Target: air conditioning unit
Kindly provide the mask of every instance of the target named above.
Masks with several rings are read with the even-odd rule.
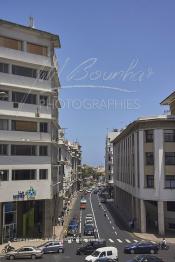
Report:
[[[14,102],[13,105],[14,108],[18,108],[19,106],[20,105],[16,102]]]

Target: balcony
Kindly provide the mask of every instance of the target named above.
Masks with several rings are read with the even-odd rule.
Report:
[[[18,50],[2,47],[0,47],[0,58],[5,59],[7,59],[22,62],[30,64],[37,65],[44,67],[51,67],[51,61],[50,57],[46,56],[44,56],[33,54],[26,52]],[[56,67],[56,64],[55,65]]]
[[[44,106],[29,104],[15,103],[19,107],[15,108],[14,109],[14,104],[13,102],[4,101],[0,101],[0,114],[6,116],[24,117],[31,118],[36,118],[36,117],[40,119],[52,119],[51,112],[51,107],[47,106]]]
[[[16,131],[0,130],[0,141],[13,141],[30,142],[47,142],[45,143],[51,142],[51,135],[49,133],[31,132]]]
[[[4,86],[13,87],[15,88],[16,87],[23,89],[34,90],[42,92],[46,92],[51,93],[51,81],[49,80],[45,80],[37,79],[29,77],[18,76],[18,75],[4,73],[0,72],[0,85]]]

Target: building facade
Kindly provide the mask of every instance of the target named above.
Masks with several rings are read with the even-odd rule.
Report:
[[[40,236],[47,237],[52,236],[52,231],[57,215],[54,208],[59,197],[59,168],[57,160],[58,150],[57,142],[58,138],[58,90],[60,86],[58,76],[58,67],[55,53],[55,49],[60,47],[59,36],[30,27],[24,26],[6,21],[0,19],[0,156],[0,242],[4,242],[10,239],[21,237],[36,237]]]
[[[170,230],[175,232],[175,117],[171,115],[165,116],[149,117],[151,118],[140,118],[127,126],[113,141],[114,155],[114,202],[117,212],[129,226],[131,221],[133,228],[142,232],[154,232],[163,235]]]

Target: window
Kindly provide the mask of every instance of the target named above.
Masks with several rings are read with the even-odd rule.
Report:
[[[6,119],[0,119],[0,130],[8,130],[8,120]]]
[[[0,144],[0,155],[8,155],[8,145],[4,144]]]
[[[165,165],[175,165],[175,152],[165,152]]]
[[[23,76],[29,77],[36,78],[37,74],[37,70],[32,68],[25,67],[14,65],[12,65],[12,74]]]
[[[11,155],[16,155],[31,156],[35,156],[36,154],[36,146],[32,145],[11,145]]]
[[[0,63],[0,72],[4,73],[8,73],[9,69],[8,71],[9,65],[5,63]]]
[[[146,165],[154,165],[154,156],[153,152],[146,152]]]
[[[153,141],[153,130],[145,130],[145,139],[146,143],[152,143]]]
[[[44,179],[42,180],[47,179],[48,179],[48,170],[46,169],[40,169],[39,172],[39,179],[41,180]]]
[[[19,92],[12,92],[12,102],[22,103],[31,104],[36,104],[36,95],[32,94],[25,93]]]
[[[165,188],[170,189],[171,189],[175,188],[175,175],[165,175]]]
[[[146,187],[149,188],[154,188],[154,175],[147,175],[146,178]]]
[[[8,97],[9,95],[8,91],[0,89],[0,95],[1,93],[0,98],[0,100],[3,101],[8,101]]]
[[[171,201],[167,202],[167,211],[174,212],[175,212],[175,201],[173,201],[169,202]]]
[[[175,229],[175,223],[170,223],[168,224],[170,229]]]
[[[111,256],[112,255],[112,251],[107,251],[107,256]]]
[[[1,46],[12,49],[21,50],[22,50],[22,41],[10,38],[4,37],[5,36],[0,36],[0,46]]]
[[[12,120],[12,130],[15,131],[22,131],[33,132],[37,132],[37,124],[36,122],[24,121]]]
[[[106,256],[106,252],[105,251],[101,253],[99,257],[105,257]]]
[[[40,70],[40,76],[39,74],[40,79],[44,80],[48,80],[49,78],[49,72],[45,70]]]
[[[8,181],[9,179],[9,171],[7,170],[0,170],[0,181]]]
[[[22,170],[12,170],[12,180],[35,180],[36,178],[36,170],[30,169],[24,169]]]
[[[48,131],[48,123],[42,122],[40,124],[40,132],[47,133]]]
[[[27,52],[39,55],[47,56],[48,54],[48,48],[45,46],[35,44],[31,43],[27,43]]]
[[[48,97],[46,96],[40,96],[40,105],[47,106],[48,102]]]
[[[42,156],[47,156],[48,154],[48,147],[46,146],[40,146],[39,149],[39,155]]]
[[[171,130],[166,129],[168,130],[164,130],[164,142],[175,142],[175,129],[169,129]]]

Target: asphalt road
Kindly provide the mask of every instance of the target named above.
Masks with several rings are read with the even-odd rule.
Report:
[[[83,236],[83,230],[85,217],[87,213],[92,213],[94,216],[94,220],[96,227],[98,233],[100,238],[106,239],[108,246],[113,246],[117,247],[119,254],[119,262],[126,262],[130,259],[136,256],[132,255],[128,255],[123,253],[124,246],[125,246],[131,243],[139,241],[140,240],[136,238],[129,232],[125,231],[119,221],[115,217],[115,222],[112,216],[109,212],[104,204],[102,204],[102,207],[99,207],[98,200],[98,196],[92,193],[92,194],[87,195],[87,208],[81,212],[79,208],[80,204],[80,197],[78,198],[71,216],[79,216],[81,224],[80,227],[80,232],[81,230],[83,245],[87,241],[87,237]],[[47,261],[52,262],[58,261],[64,262],[69,261],[73,262],[77,262],[84,261],[85,256],[80,256],[76,255],[76,249],[81,245],[72,240],[70,244],[67,239],[65,239],[65,250],[64,254],[48,254],[43,256],[43,258],[38,260],[43,262]],[[166,262],[175,262],[175,253],[174,246],[170,246],[170,249],[167,251],[160,251],[157,256],[162,258]],[[104,210],[106,210],[107,216],[104,216]],[[15,260],[18,261],[31,261],[29,260]],[[5,260],[2,257],[1,260]],[[70,242],[70,238],[69,241]]]

